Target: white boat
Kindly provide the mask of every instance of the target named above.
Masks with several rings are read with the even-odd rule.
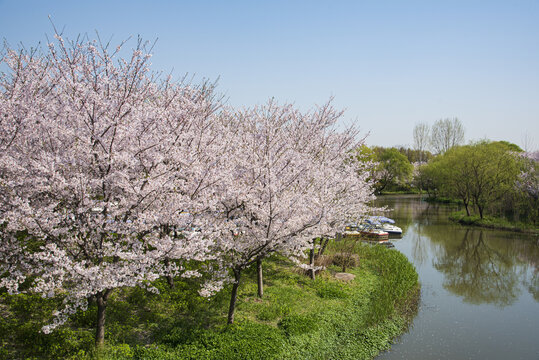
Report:
[[[394,220],[383,216],[372,216],[365,219],[366,223],[371,225],[375,227],[375,228],[389,233],[390,234],[398,234],[398,235],[402,234],[402,230],[400,227],[393,225],[395,222]]]
[[[386,232],[390,234],[402,234],[402,230],[400,227],[387,223],[383,223],[379,225],[376,228]]]

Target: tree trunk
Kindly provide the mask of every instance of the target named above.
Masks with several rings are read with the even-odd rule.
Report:
[[[319,250],[318,254],[319,256],[323,255],[327,246],[329,241],[329,237],[325,238],[322,238],[321,240],[321,244],[322,244]]]
[[[469,212],[468,202],[464,200],[463,201],[465,208],[467,216],[470,216],[470,210]]]
[[[168,275],[166,276],[166,280],[170,288],[173,289],[174,287],[174,280],[172,276]],[[169,264],[169,259],[167,256],[164,261],[165,266],[168,268],[170,263]],[[168,270],[167,271],[168,273]]]
[[[261,298],[263,297],[263,274],[262,263],[262,259],[257,259],[256,266],[257,264],[257,277],[258,293],[258,297]]]
[[[234,273],[235,281],[233,285],[230,302],[227,324],[233,324],[234,320],[234,313],[236,304],[237,296],[237,292],[239,287],[241,275],[241,270],[239,269],[234,269]]]
[[[95,343],[97,348],[101,348],[104,344],[105,326],[106,312],[107,300],[111,290],[108,289],[103,292],[99,292],[96,296],[97,302],[97,319],[96,330]]]
[[[310,251],[310,265],[311,267],[310,271],[310,275],[312,280],[315,280],[314,260],[315,248],[315,241],[317,240],[313,240],[313,245]]]
[[[169,274],[167,277],[166,275],[166,280],[171,290],[172,289],[174,288],[174,280]]]
[[[483,219],[483,207],[479,205],[477,205],[480,216],[480,219]]]

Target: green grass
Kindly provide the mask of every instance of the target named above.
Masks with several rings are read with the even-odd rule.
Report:
[[[504,218],[501,218],[489,216],[485,216],[482,220],[479,215],[475,215],[467,216],[464,210],[450,214],[449,219],[460,224],[465,225],[482,227],[489,228],[512,231],[539,234],[539,228],[533,224],[518,222],[511,222]]]
[[[106,346],[99,356],[93,349],[93,320],[95,316],[95,304],[91,305],[88,311],[80,314],[52,335],[39,333],[39,328],[49,320],[48,315],[56,304],[30,295],[9,296],[2,292],[0,306],[3,317],[0,321],[1,359],[40,359],[44,358],[103,359],[369,359],[390,346],[392,339],[403,332],[416,309],[419,288],[417,274],[413,267],[401,253],[381,247],[357,244],[354,251],[359,254],[360,266],[347,270],[357,276],[351,283],[345,283],[334,279],[332,273],[341,269],[332,266],[313,281],[284,259],[275,257],[264,262],[265,294],[263,299],[257,299],[255,272],[252,268],[246,271],[239,293],[235,324],[227,327],[225,318],[231,289],[226,289],[210,300],[197,296],[197,280],[177,281],[174,289],[169,289],[164,282],[157,282],[161,295],[150,294],[140,289],[125,289],[115,292],[108,305],[106,329]],[[329,248],[338,249],[338,245],[332,244]]]

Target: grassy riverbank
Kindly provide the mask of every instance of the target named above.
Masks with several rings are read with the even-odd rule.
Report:
[[[151,294],[139,289],[129,289],[117,292],[109,302],[106,339],[108,344],[99,358],[106,359],[369,359],[390,346],[392,339],[402,333],[415,313],[419,292],[418,278],[414,268],[400,252],[377,246],[361,246],[356,248],[360,260],[359,266],[349,269],[356,277],[348,283],[334,279],[333,275],[339,268],[331,266],[313,281],[283,258],[274,258],[264,262],[265,282],[265,294],[263,299],[256,298],[256,281],[254,271],[248,273],[240,290],[235,325],[225,325],[229,291],[224,291],[209,301],[196,295],[196,285],[188,281],[176,282],[174,290],[167,287],[165,282],[157,284],[161,291],[160,295]],[[86,313],[77,315],[69,324],[50,336],[38,332],[56,302],[26,295],[13,297],[2,293],[0,332],[1,343],[0,359],[23,358],[33,359],[50,358],[94,358],[92,321],[95,317],[95,304]]]
[[[517,222],[511,222],[503,218],[498,218],[489,216],[485,216],[482,220],[478,215],[467,216],[464,210],[450,214],[449,219],[462,225],[466,225],[510,231],[530,233],[539,235],[539,227],[527,223]]]

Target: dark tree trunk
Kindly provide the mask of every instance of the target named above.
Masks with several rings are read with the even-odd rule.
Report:
[[[234,269],[234,273],[235,281],[233,285],[230,302],[227,324],[233,324],[234,320],[234,315],[237,297],[237,293],[240,283],[241,273],[241,269]]]
[[[310,275],[312,280],[315,280],[314,260],[315,250],[315,244],[316,240],[313,240],[313,245],[310,251],[310,264],[311,268],[310,271]]]
[[[467,216],[470,216],[469,206],[468,201],[467,201],[463,199],[463,201],[465,208]]]
[[[173,289],[174,287],[174,280],[172,276],[168,275],[166,276],[166,280],[170,288]],[[170,263],[168,258],[165,258],[164,263],[167,268],[168,268]]]
[[[329,242],[329,237],[327,238],[322,238],[321,241],[321,246],[318,252],[319,257],[320,256],[323,255],[327,246]]]
[[[106,291],[100,292],[96,295],[97,305],[97,319],[96,330],[95,343],[97,348],[101,348],[104,344],[105,326],[107,300],[111,290],[107,289]]]
[[[170,276],[166,276],[166,279],[168,284],[171,289],[175,288],[174,287],[174,279],[169,275]]]
[[[482,218],[483,220],[483,207],[479,205],[477,205],[481,220]]]
[[[263,297],[263,274],[262,263],[262,259],[257,259],[256,266],[257,264],[257,277],[258,293],[258,297],[261,298]]]

